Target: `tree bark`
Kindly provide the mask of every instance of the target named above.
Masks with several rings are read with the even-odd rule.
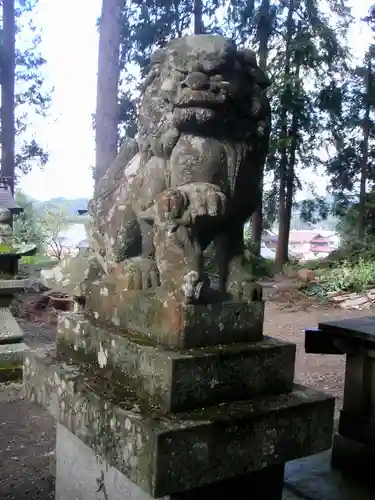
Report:
[[[298,121],[297,110],[293,109],[292,120],[290,131],[290,143],[288,167],[286,186],[285,211],[286,209],[285,218],[285,226],[284,230],[286,235],[285,238],[286,243],[283,247],[283,260],[285,264],[289,259],[289,236],[290,232],[292,211],[294,191],[295,168],[297,145]],[[296,81],[298,81],[300,76],[300,66],[298,64],[295,75]]]
[[[263,0],[260,9],[259,36],[259,67],[265,72],[267,68],[268,52],[269,52],[268,45],[271,31],[270,22],[270,0]],[[261,253],[261,240],[263,229],[263,196],[264,170],[265,166],[263,166],[260,179],[260,188],[262,195],[260,199],[260,202],[256,210],[252,216],[252,248],[255,255],[259,257]]]
[[[288,203],[287,195],[288,173],[288,135],[287,118],[288,110],[284,100],[281,107],[281,139],[282,143],[280,165],[279,171],[280,171],[279,208],[278,212],[279,226],[275,260],[275,267],[276,271],[281,272],[284,265],[288,260],[289,232],[290,220],[288,224]],[[293,22],[293,16],[295,5],[295,0],[290,0],[289,5],[287,21],[286,50],[285,56],[284,79],[284,96],[290,85],[291,71],[291,43],[294,29]]]
[[[99,44],[98,63],[97,86],[97,96],[95,124],[96,163],[94,176],[95,182],[102,177],[117,155],[118,102],[118,87],[120,67],[121,12],[124,5],[124,0],[103,0],[101,16],[99,26]]]
[[[194,0],[194,34],[202,34],[204,33],[203,12],[203,0]]]
[[[371,124],[370,119],[371,97],[372,68],[371,57],[369,57],[367,69],[366,80],[365,115],[363,121],[363,134],[362,155],[360,169],[360,189],[358,210],[357,229],[357,239],[363,239],[365,235],[365,221],[366,199],[366,183],[368,175],[369,138]]]
[[[1,164],[1,176],[14,194],[15,174],[15,76],[15,34],[16,32],[14,0],[3,0],[3,42],[1,63],[1,145],[2,149]]]

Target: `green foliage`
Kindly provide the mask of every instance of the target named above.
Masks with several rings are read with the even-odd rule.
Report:
[[[306,294],[311,295],[325,296],[327,293],[340,291],[359,292],[375,283],[375,242],[368,240],[367,242],[361,241],[355,241],[344,245],[324,259],[305,263],[304,267],[314,270],[316,282],[306,285]]]
[[[43,68],[46,62],[40,53],[39,48],[41,37],[32,20],[33,13],[39,0],[15,0],[16,16],[16,67],[15,110],[16,144],[15,160],[16,164],[16,180],[21,175],[30,171],[34,164],[42,166],[48,162],[48,155],[36,140],[27,133],[29,126],[34,116],[47,116],[51,101],[51,89],[46,88],[43,73]],[[2,20],[0,16],[0,28],[2,31]]]
[[[344,242],[349,243],[355,242],[357,237],[356,233],[356,229],[359,212],[359,203],[354,203],[350,204],[348,200],[346,200],[346,211],[343,210],[342,206],[345,203],[342,203],[341,208],[343,214],[337,225],[337,230]],[[364,218],[364,227],[365,233],[364,237],[366,241],[375,241],[375,192],[372,192],[366,195]],[[361,243],[363,247],[363,243]]]
[[[365,288],[375,282],[375,260],[368,260],[362,257],[360,257],[357,262],[352,262],[348,260],[342,261],[335,267],[323,269],[316,275],[318,284],[325,293],[329,292],[344,291],[360,292]]]
[[[249,239],[245,236],[246,240],[245,259],[245,266],[254,277],[261,278],[265,278],[272,277],[275,272],[275,263],[273,259],[264,258],[255,254],[253,245]]]
[[[309,222],[315,225],[318,221],[327,219],[330,211],[330,206],[326,199],[318,196],[314,199],[306,199],[300,203],[300,217],[302,221]]]
[[[372,30],[375,34],[375,3],[370,7],[368,16],[364,19],[371,27]]]
[[[32,201],[28,199],[26,195],[20,191],[16,191],[15,198],[18,205],[24,209],[22,213],[14,217],[13,228],[15,239],[17,243],[34,243],[40,251],[44,245],[45,235],[42,220]]]
[[[352,212],[346,222],[357,212],[357,219],[359,215],[358,207],[360,180],[365,178],[365,192],[361,194],[363,202],[367,191],[375,186],[375,74],[369,61],[374,60],[375,46],[370,46],[363,60],[363,64],[347,71],[346,79],[340,84],[336,84],[331,96],[325,101],[321,100],[321,105],[325,107],[329,115],[330,131],[329,141],[334,148],[334,153],[325,164],[330,180],[330,190],[334,196],[334,207],[335,213],[342,216],[346,214],[348,210]],[[369,126],[369,135],[367,141],[365,131],[367,123]],[[361,168],[364,161],[366,165],[365,169]]]
[[[69,214],[68,207],[53,207],[49,208],[46,208],[42,216],[42,220],[44,235],[44,241],[52,255],[59,260],[62,258],[64,249],[64,241],[62,233],[66,231],[71,227],[71,223],[69,221]]]
[[[274,276],[275,272],[275,260],[261,257],[252,254],[246,259],[245,267],[247,267],[254,277],[259,278],[270,278]]]
[[[203,0],[202,5],[202,19],[206,33],[220,33],[233,39],[240,45],[255,48],[261,65],[266,66],[272,83],[269,93],[273,115],[270,150],[267,161],[264,194],[264,227],[271,227],[277,218],[280,201],[286,206],[285,217],[290,222],[290,207],[293,203],[295,194],[302,186],[300,171],[307,168],[312,172],[324,167],[332,178],[333,192],[339,193],[344,185],[356,184],[358,177],[358,164],[350,155],[358,157],[361,146],[359,137],[344,133],[350,111],[354,123],[356,113],[360,118],[362,112],[355,109],[356,100],[362,110],[362,105],[357,88],[363,93],[363,74],[358,70],[348,82],[349,54],[346,45],[346,32],[352,20],[347,0],[328,0],[324,9],[319,0],[250,0],[234,0],[227,2],[220,0]],[[163,47],[171,39],[194,31],[194,2],[178,0],[137,0],[126,4],[123,10],[121,53],[121,79],[119,101],[121,135],[133,137],[135,133],[135,119],[139,89],[136,85],[137,73],[142,77],[147,73],[151,52],[158,47]],[[301,220],[313,223],[331,216],[330,208],[322,197],[306,201],[300,207]],[[322,161],[320,152],[328,146],[335,151],[328,163]],[[349,146],[355,149],[355,154],[350,151]]]
[[[51,262],[55,262],[55,260],[48,256],[43,254],[37,254],[33,256],[25,256],[20,259],[20,264],[29,266],[38,266],[38,265],[42,266],[45,264],[50,264]]]
[[[61,201],[57,204],[46,204],[41,212],[35,205],[35,203],[30,200],[21,191],[16,191],[16,201],[25,211],[14,218],[14,232],[16,243],[32,243],[36,245],[39,251],[43,253],[47,247],[56,259],[61,259],[64,247],[64,243],[62,233],[70,228],[72,224],[69,213],[69,205],[66,201],[64,205]]]

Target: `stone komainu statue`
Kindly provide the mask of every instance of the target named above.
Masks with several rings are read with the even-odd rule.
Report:
[[[165,49],[157,50],[152,56],[149,72],[143,84],[138,119],[138,140],[125,143],[116,159],[96,185],[95,194],[89,209],[92,219],[91,243],[104,273],[123,280],[124,290],[143,290],[161,285],[190,302],[208,302],[215,296],[252,300],[255,288],[252,277],[243,269],[243,226],[255,210],[260,197],[260,176],[268,150],[270,127],[270,106],[264,91],[270,83],[258,66],[252,50],[238,50],[233,42],[223,37],[207,35],[194,35],[171,41]],[[213,292],[203,267],[203,251],[212,242],[215,248],[219,275],[219,290]]]

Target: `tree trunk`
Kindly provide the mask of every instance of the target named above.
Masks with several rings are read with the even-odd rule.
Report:
[[[3,39],[1,73],[1,145],[2,149],[1,166],[1,176],[14,194],[15,174],[15,120],[14,116],[15,110],[15,34],[16,30],[15,19],[15,11],[14,0],[3,0]]]
[[[371,57],[369,57],[367,72],[366,78],[367,78],[366,86],[365,113],[363,121],[363,148],[360,169],[360,185],[359,206],[357,224],[357,239],[363,239],[365,235],[365,221],[366,199],[366,183],[368,175],[369,138],[371,125],[370,118],[371,96],[372,68]]]
[[[203,12],[203,0],[194,0],[194,34],[202,34],[204,33]]]
[[[290,232],[292,211],[294,191],[295,168],[297,145],[298,121],[297,110],[293,109],[292,121],[290,131],[290,143],[288,167],[286,185],[285,212],[285,240],[287,244],[283,246],[283,260],[285,264],[289,259],[289,236]],[[298,65],[296,69],[296,74],[295,76],[297,82],[300,75],[300,66]]]
[[[101,16],[99,26],[99,42],[97,88],[97,97],[95,123],[95,139],[96,149],[95,182],[102,177],[117,155],[118,102],[118,87],[120,67],[121,12],[124,5],[124,0],[103,0]]]
[[[290,219],[288,223],[287,187],[288,179],[288,135],[287,118],[288,110],[284,98],[281,107],[281,146],[280,173],[279,208],[278,212],[279,226],[275,262],[275,267],[276,271],[281,272],[284,265],[288,259],[289,231]],[[286,50],[285,56],[284,79],[284,90],[283,94],[286,95],[290,83],[291,71],[290,67],[291,63],[291,43],[294,29],[293,20],[294,7],[295,3],[294,0],[290,0],[287,21]]]
[[[260,9],[259,36],[259,65],[262,70],[266,71],[267,66],[268,52],[269,52],[268,45],[271,31],[270,22],[270,0],[263,0]],[[260,188],[262,195],[260,199],[260,202],[256,210],[252,216],[252,245],[254,254],[259,257],[261,253],[261,240],[263,229],[263,195],[264,173],[264,167],[263,165],[260,178]]]

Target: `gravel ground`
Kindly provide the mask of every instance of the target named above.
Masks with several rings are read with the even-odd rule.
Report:
[[[54,483],[49,471],[50,456],[54,448],[55,429],[53,420],[43,409],[23,398],[20,384],[0,385],[0,412],[2,419],[0,426],[0,500],[22,500],[26,499],[45,500],[54,498]],[[330,318],[360,317],[370,312],[345,311],[338,309],[329,309],[309,306],[305,311],[289,301],[286,305],[273,302],[267,304],[264,333],[297,343],[296,381],[313,386],[337,396],[338,406],[341,404],[343,387],[344,357],[334,356],[306,355],[303,348],[305,328],[316,326],[319,321]],[[24,329],[26,342],[30,345],[47,345],[55,340],[55,326],[46,324],[20,321],[20,326]]]
[[[14,383],[10,384],[0,384],[0,413],[1,417],[0,430],[0,500],[24,500],[28,499],[47,500],[54,498],[54,480],[49,471],[50,458],[54,449],[55,431],[55,423],[48,413],[39,406],[30,402],[23,397],[21,384]],[[54,325],[39,323],[33,323],[19,320],[19,324],[25,333],[25,340],[28,345],[35,346],[46,346],[54,342],[56,329]]]

